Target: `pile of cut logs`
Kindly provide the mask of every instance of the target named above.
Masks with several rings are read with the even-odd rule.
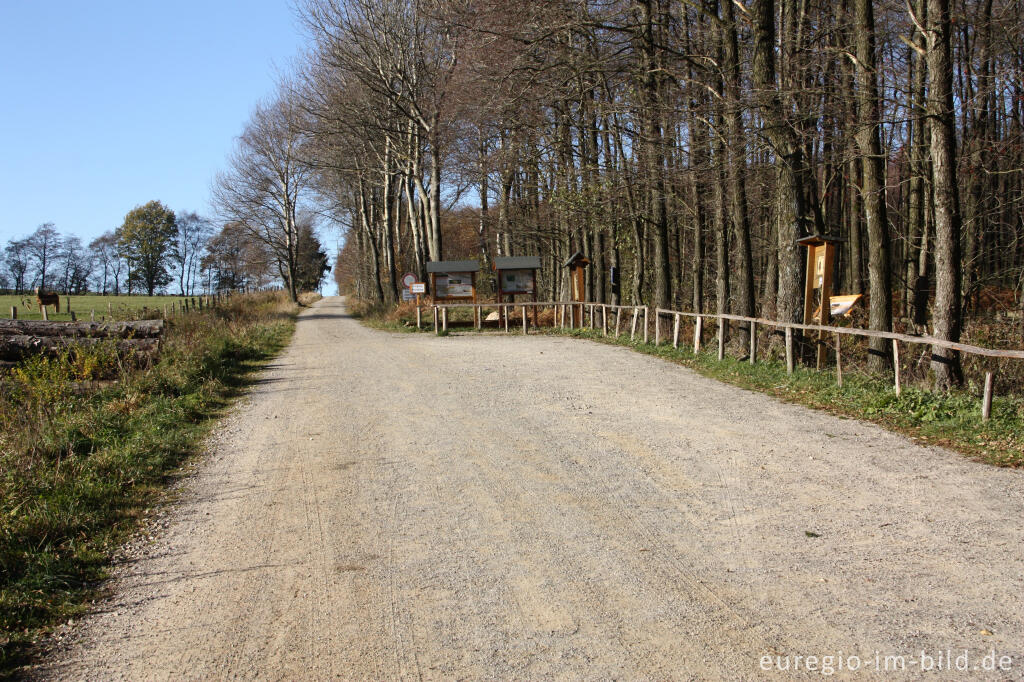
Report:
[[[151,320],[112,322],[56,322],[0,319],[0,362],[7,364],[19,361],[30,355],[41,354],[55,354],[71,346],[93,346],[114,339],[118,353],[126,356],[132,355],[141,360],[153,359],[159,351],[160,341],[165,328],[163,320]]]

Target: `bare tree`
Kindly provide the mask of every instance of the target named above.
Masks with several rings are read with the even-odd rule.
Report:
[[[296,270],[298,237],[297,218],[300,202],[308,189],[309,170],[300,160],[300,149],[305,139],[301,109],[287,96],[283,95],[274,101],[258,105],[229,160],[229,170],[218,175],[213,187],[214,203],[224,221],[236,223],[268,247],[281,264],[281,271],[291,298],[297,301]]]

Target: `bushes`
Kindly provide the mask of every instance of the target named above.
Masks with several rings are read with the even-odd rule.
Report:
[[[79,613],[96,580],[103,578],[108,558],[124,539],[143,509],[153,504],[167,475],[195,451],[211,419],[244,384],[246,373],[278,352],[288,342],[296,310],[279,292],[233,298],[228,306],[175,319],[169,328],[161,357],[152,367],[133,369],[107,347],[70,351],[56,358],[31,358],[0,380],[0,419],[5,426],[0,437],[0,675],[25,658],[30,644],[46,627]]]

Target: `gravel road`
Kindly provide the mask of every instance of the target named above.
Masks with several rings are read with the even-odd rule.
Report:
[[[208,452],[145,551],[118,568],[111,596],[34,675],[42,679],[610,679],[763,679],[763,655],[814,677],[828,655],[860,663],[858,679],[878,676],[875,654],[904,656],[907,676],[922,676],[920,653],[969,652],[968,666],[984,666],[990,652],[1013,659],[997,678],[1024,679],[1024,472],[991,468],[856,421],[839,419],[702,378],[686,369],[618,347],[556,337],[396,334],[370,330],[345,315],[341,299],[329,297],[301,315],[293,343],[212,437]],[[978,670],[938,677],[974,677]]]

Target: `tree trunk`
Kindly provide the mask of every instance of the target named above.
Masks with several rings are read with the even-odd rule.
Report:
[[[952,85],[953,71],[951,56],[951,22],[949,0],[928,0],[927,36],[928,88],[928,112],[931,123],[931,149],[935,226],[936,293],[932,319],[934,336],[942,340],[959,341],[961,329],[961,261],[960,246],[961,218],[956,176],[956,143]],[[932,365],[936,390],[946,390],[962,382],[959,353],[935,346],[932,350]]]

